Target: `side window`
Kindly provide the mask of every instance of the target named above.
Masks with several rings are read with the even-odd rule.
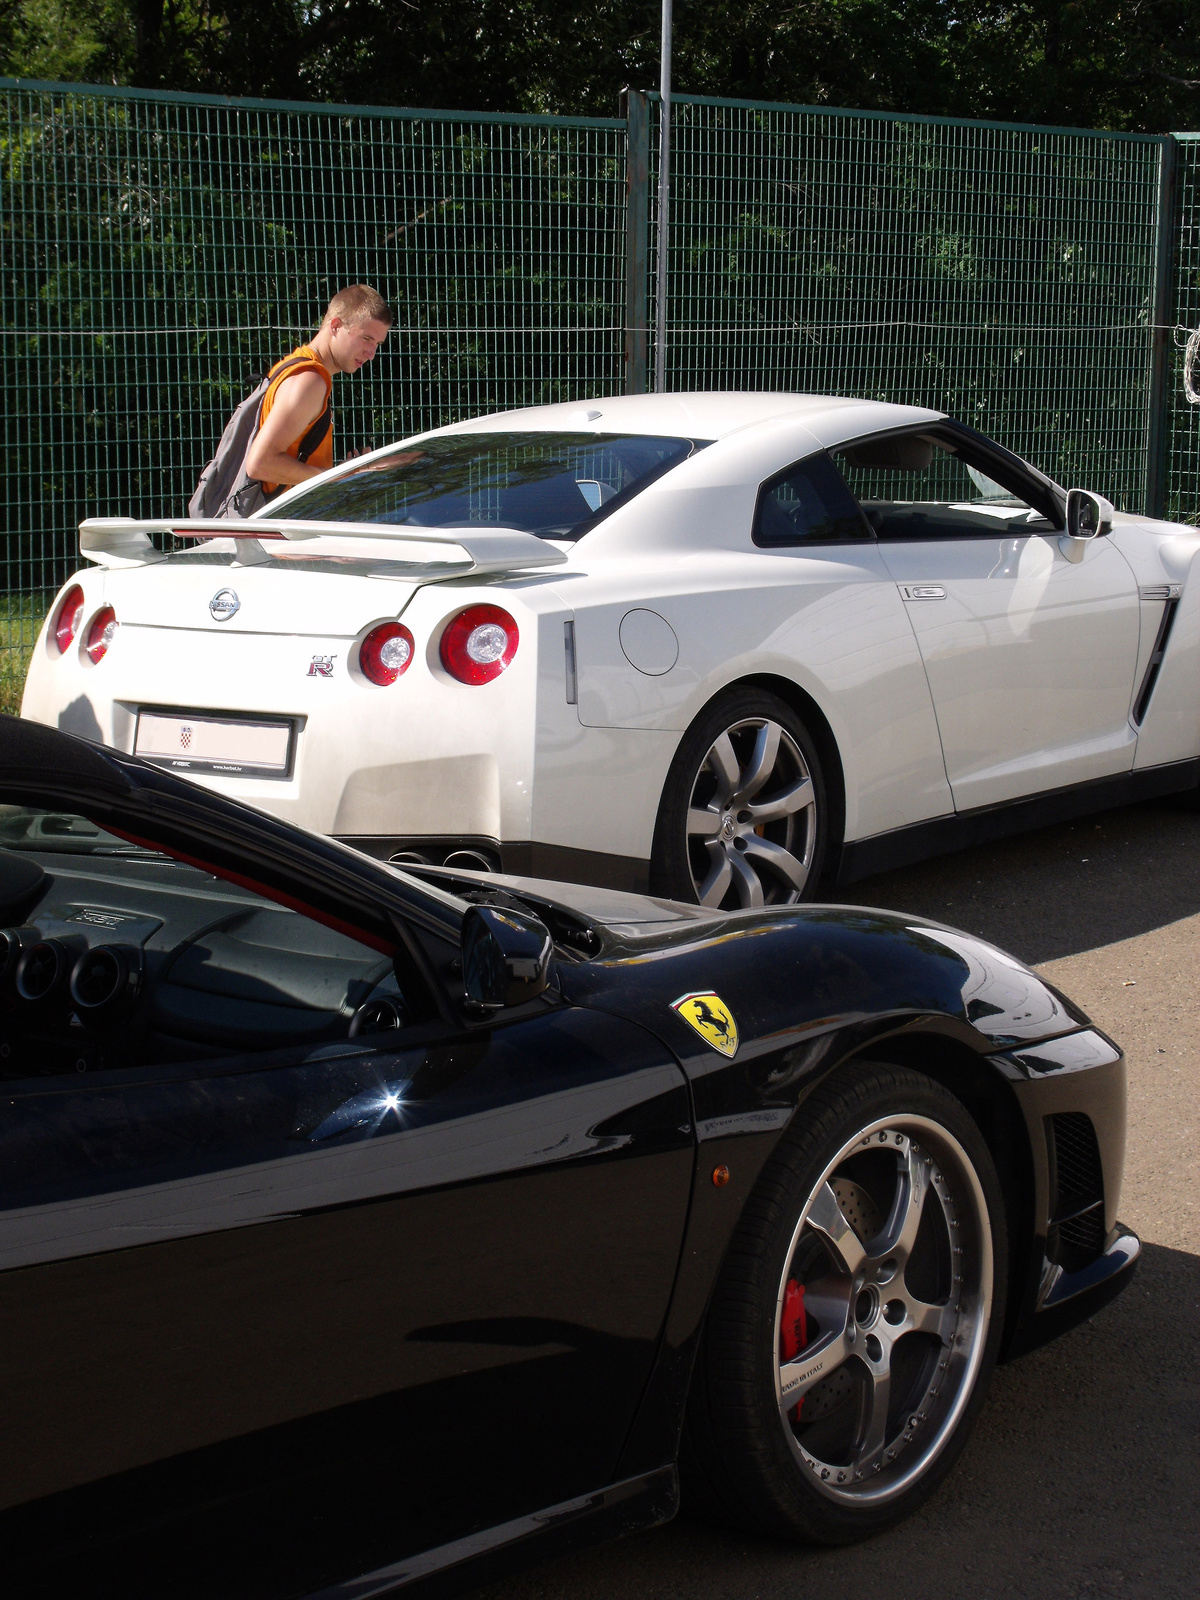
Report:
[[[1010,461],[952,429],[931,429],[858,441],[837,450],[838,461],[877,538],[883,541],[920,540],[973,537],[994,537],[998,534],[1054,531],[1059,521],[1053,497],[1035,478]]]
[[[401,986],[391,948],[369,931],[332,923],[294,903],[282,904],[243,881],[222,877],[106,831],[84,815],[21,805],[0,805],[0,912],[9,925],[0,924],[0,1079],[223,1059],[227,1056],[338,1044],[350,1037],[405,1029],[419,1012]]]
[[[825,452],[809,457],[767,482],[760,491],[752,537],[755,544],[764,547],[781,547],[870,539],[871,532],[837,468]]]

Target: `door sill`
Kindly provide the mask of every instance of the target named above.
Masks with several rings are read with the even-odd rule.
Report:
[[[962,811],[844,844],[835,882],[840,885],[913,864],[943,854],[1008,837],[1068,819],[1139,801],[1185,792],[1200,786],[1200,758],[1093,780],[1002,803]]]

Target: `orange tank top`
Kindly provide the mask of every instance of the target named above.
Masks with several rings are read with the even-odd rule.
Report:
[[[276,363],[270,370],[268,387],[260,407],[259,424],[260,430],[269,415],[281,384],[298,373],[312,371],[320,373],[326,383],[326,403],[320,415],[286,449],[285,454],[323,471],[333,465],[333,447],[331,399],[332,376],[310,345],[302,345]],[[264,481],[263,490],[269,497],[282,486]]]

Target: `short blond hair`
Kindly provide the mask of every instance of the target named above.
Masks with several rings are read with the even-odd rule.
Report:
[[[390,327],[395,319],[387,302],[370,286],[363,284],[354,284],[340,289],[330,302],[322,324],[328,324],[335,316],[348,326],[356,326],[368,320],[378,321]]]

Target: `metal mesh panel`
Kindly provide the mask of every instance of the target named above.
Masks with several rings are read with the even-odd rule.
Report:
[[[1175,273],[1174,286],[1176,325],[1168,377],[1168,460],[1166,516],[1170,519],[1200,524],[1200,404],[1189,403],[1185,387],[1185,362],[1189,369],[1194,392],[1200,392],[1200,277],[1200,134],[1181,134],[1177,136]],[[1189,335],[1197,332],[1197,340],[1192,344],[1189,358]]]
[[[1149,368],[1148,315],[1153,285],[1159,139],[685,99],[672,102],[672,200],[667,387],[800,390],[854,395],[933,406],[981,428],[1064,482],[1095,485],[1130,509],[1143,510]]]
[[[397,308],[397,327],[373,365],[335,386],[336,455],[475,412],[620,389],[624,310],[624,124],[615,120],[394,113],[10,87],[2,93],[0,318],[5,402],[1,497],[6,535],[0,606],[0,674],[18,675],[46,594],[75,562],[77,524],[84,515],[180,513],[231,409],[272,361],[311,334],[332,292],[348,281],[372,282]]]

